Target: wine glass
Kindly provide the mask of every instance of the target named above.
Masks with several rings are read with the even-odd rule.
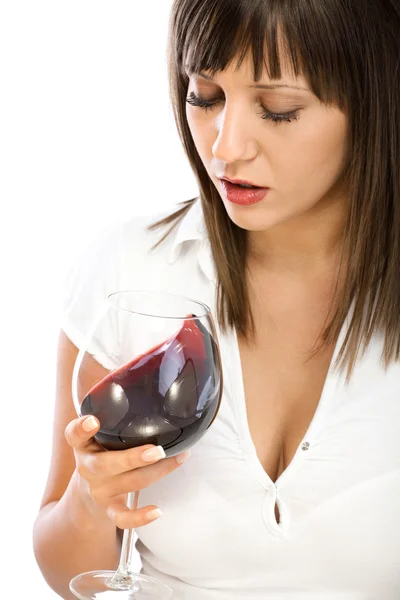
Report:
[[[222,369],[215,325],[209,307],[203,303],[181,296],[159,292],[132,290],[112,293],[107,297],[78,354],[72,377],[72,391],[75,408],[79,416],[95,415],[101,424],[95,439],[106,450],[121,450],[148,444],[162,445],[168,458],[190,448],[203,436],[217,415],[222,395]],[[70,589],[76,597],[82,600],[108,600],[116,597],[132,600],[166,600],[172,598],[172,589],[156,579],[132,572],[130,564],[134,546],[134,531],[125,529],[118,571],[94,571],[76,576],[70,581]],[[128,493],[128,508],[137,508],[139,492]]]

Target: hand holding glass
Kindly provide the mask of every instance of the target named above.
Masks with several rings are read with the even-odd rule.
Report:
[[[95,439],[107,450],[121,450],[148,444],[162,445],[167,457],[174,456],[191,447],[203,436],[217,415],[222,395],[222,368],[215,326],[210,310],[205,304],[188,298],[159,292],[125,291],[112,294],[108,297],[86,340],[77,357],[73,375],[73,397],[78,415],[95,415],[101,424]],[[118,572],[96,571],[76,576],[70,583],[71,592],[82,600],[111,599],[113,595],[128,600],[166,600],[172,597],[172,590],[156,579],[133,573],[130,566],[134,538],[132,530],[125,530]],[[137,508],[139,492],[128,494],[128,508]]]

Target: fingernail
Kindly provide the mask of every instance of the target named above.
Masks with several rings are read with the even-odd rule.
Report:
[[[87,432],[89,432],[93,430],[97,427],[97,421],[95,417],[91,416],[84,421],[83,421],[82,425],[83,429]]]
[[[156,460],[161,459],[166,457],[166,454],[162,446],[157,446],[157,447],[150,449],[146,451],[142,454],[142,459],[146,462],[150,462]]]
[[[191,454],[190,450],[188,450],[176,456],[176,460],[178,464],[182,464],[189,458]]]
[[[152,521],[157,519],[163,515],[162,511],[159,509],[154,509],[156,510],[149,511],[146,515],[147,519]]]
[[[115,510],[111,509],[113,508],[108,508],[107,511],[107,513],[110,519],[113,520],[115,518],[116,514]]]

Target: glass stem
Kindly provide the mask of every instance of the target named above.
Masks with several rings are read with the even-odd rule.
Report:
[[[132,557],[134,550],[134,529],[124,529],[123,538],[119,565],[117,570],[109,584],[111,588],[124,589],[128,589],[124,586],[129,586],[130,591],[140,591],[140,586],[132,582],[132,575],[134,575],[132,568]],[[138,506],[139,496],[139,491],[128,493],[127,507],[131,510],[136,510]],[[132,589],[133,587],[137,589]]]

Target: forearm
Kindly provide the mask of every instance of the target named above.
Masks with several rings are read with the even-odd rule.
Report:
[[[118,563],[120,544],[115,525],[110,521],[103,510],[92,507],[90,499],[86,500],[80,489],[79,475],[75,472],[64,495],[58,502],[47,505],[40,511],[34,526],[34,548],[36,559],[45,579],[51,588],[65,600],[75,600],[69,589],[69,582],[71,578],[80,573],[93,570],[104,569],[115,569]]]

